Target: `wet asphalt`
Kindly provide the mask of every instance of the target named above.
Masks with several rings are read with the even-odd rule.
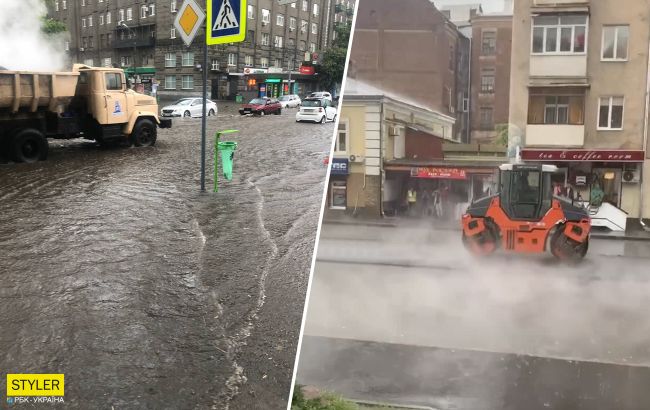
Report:
[[[230,107],[208,121],[208,193],[199,193],[200,119],[175,119],[171,130],[160,130],[155,148],[101,148],[85,140],[51,141],[49,161],[32,164],[0,163],[0,368],[2,373],[65,373],[65,407],[107,409],[277,409],[286,407],[326,172],[323,160],[329,153],[334,124],[297,124],[294,120],[295,110],[285,110],[281,116],[239,117]],[[226,138],[238,142],[232,182],[221,181],[219,194],[210,193],[214,131],[233,128],[241,131]]]
[[[646,307],[650,301],[650,241],[592,240],[586,259],[579,265],[558,264],[550,255],[497,254],[489,258],[472,258],[462,246],[459,231],[434,231],[423,226],[410,228],[374,227],[324,224],[321,231],[296,381],[357,399],[423,406],[444,410],[553,409],[641,410],[650,408],[650,321]]]

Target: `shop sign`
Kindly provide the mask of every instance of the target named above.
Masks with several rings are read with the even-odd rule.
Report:
[[[331,171],[331,175],[348,175],[349,173],[349,163],[347,158],[333,158],[332,161]]]
[[[255,68],[250,67],[246,67],[245,69],[244,67],[244,74],[248,75],[249,74],[265,74],[269,71],[267,69]]]
[[[575,177],[575,185],[578,186],[586,186],[587,184],[587,176],[585,175],[580,175]]]
[[[411,176],[418,178],[444,179],[463,180],[467,179],[466,171],[464,169],[456,168],[446,168],[424,167],[416,167],[411,169]]]
[[[521,155],[522,160],[535,161],[566,161],[589,162],[644,162],[644,152],[640,150],[549,150],[523,149]]]
[[[314,75],[315,73],[315,68],[312,66],[302,66],[301,64],[299,71],[301,74],[310,75]]]
[[[268,73],[281,73],[283,72],[282,68],[278,67],[269,67],[268,69]]]

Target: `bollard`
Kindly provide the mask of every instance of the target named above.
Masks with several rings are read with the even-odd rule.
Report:
[[[220,141],[221,135],[239,132],[238,130],[225,130],[217,132],[215,136],[214,157],[214,188],[213,192],[218,192],[218,174],[219,170],[218,161],[219,152],[221,152],[223,174],[226,180],[232,180],[232,176],[234,153],[237,147],[237,142],[229,141]]]

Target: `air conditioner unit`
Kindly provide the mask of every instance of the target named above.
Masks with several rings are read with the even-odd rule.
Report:
[[[456,111],[454,106],[451,106],[449,107],[450,113],[455,113],[455,111]]]
[[[84,52],[86,50],[82,47],[80,47],[79,50],[80,52]]]
[[[639,168],[635,165],[631,165],[633,166],[626,166],[623,172],[622,176],[623,182],[628,183],[639,183],[640,181],[640,172]]]
[[[262,21],[262,26],[266,26],[270,23],[267,22]]]
[[[291,32],[295,31],[295,28],[291,28],[289,29],[290,31]]]
[[[353,154],[349,156],[349,162],[356,163],[360,163],[364,161],[364,160],[363,156]]]
[[[389,131],[389,136],[399,136],[401,132],[401,127],[399,126],[389,126],[388,133]]]

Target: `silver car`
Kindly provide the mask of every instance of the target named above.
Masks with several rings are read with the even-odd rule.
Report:
[[[293,108],[300,107],[301,103],[301,100],[298,95],[284,95],[279,98],[279,100],[283,108]]]
[[[202,98],[184,98],[175,102],[171,105],[166,106],[161,109],[161,117],[202,117],[203,113]],[[216,103],[210,100],[206,100],[207,107],[206,108],[208,116],[212,116],[218,114],[218,109]]]

